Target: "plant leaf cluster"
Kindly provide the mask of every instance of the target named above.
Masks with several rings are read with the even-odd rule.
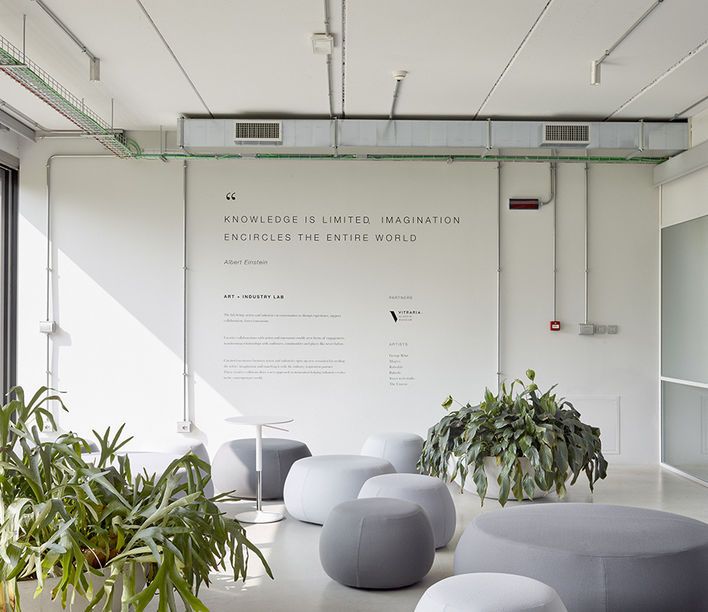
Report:
[[[528,383],[515,379],[508,388],[504,383],[496,396],[488,388],[480,405],[462,405],[456,410],[450,410],[455,400],[449,396],[442,404],[447,414],[429,430],[418,465],[421,472],[451,480],[459,479],[462,487],[470,476],[483,503],[488,487],[488,477],[485,467],[485,458],[494,458],[500,467],[498,482],[500,488],[499,499],[502,506],[512,497],[520,501],[526,496],[533,499],[536,488],[546,492],[554,489],[561,499],[565,494],[567,480],[574,484],[582,473],[586,474],[592,491],[597,480],[606,478],[607,463],[602,453],[599,429],[582,423],[579,412],[569,402],[556,396],[553,387],[541,394],[535,382],[535,371],[527,370]],[[529,468],[525,470],[522,457],[528,461]]]
[[[132,473],[128,456],[120,452],[131,439],[123,436],[123,426],[114,434],[108,429],[103,435],[93,431],[99,452],[94,453],[88,440],[69,432],[49,441],[39,433],[48,425],[57,430],[52,412],[47,408],[51,401],[66,410],[61,398],[43,386],[27,402],[22,388],[12,389],[9,402],[0,409],[0,610],[21,610],[17,581],[36,578],[38,597],[51,578],[51,596],[60,600],[63,607],[83,597],[87,610],[111,610],[114,591],[120,587],[121,609],[141,611],[155,598],[159,611],[176,610],[179,598],[187,610],[209,611],[198,597],[200,586],[209,585],[210,572],[231,572],[234,580],[245,579],[250,552],[255,554],[273,576],[259,549],[247,538],[244,528],[235,520],[224,515],[216,503],[235,498],[225,495],[209,499],[203,491],[210,479],[210,465],[190,452],[172,462],[162,474]]]

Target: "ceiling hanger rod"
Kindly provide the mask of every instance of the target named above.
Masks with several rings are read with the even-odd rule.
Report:
[[[90,63],[90,81],[100,81],[100,59],[88,49],[88,48],[59,17],[41,0],[33,0],[78,47],[89,57]],[[23,52],[24,50],[24,42],[23,44]]]
[[[656,0],[624,33],[623,33],[613,45],[607,49],[599,59],[595,60],[591,63],[591,85],[600,85],[600,66],[609,56],[652,12],[662,4],[664,0]]]

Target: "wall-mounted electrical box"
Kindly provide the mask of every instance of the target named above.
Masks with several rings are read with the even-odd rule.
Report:
[[[177,432],[180,433],[190,433],[192,429],[192,425],[191,421],[178,421],[177,424]]]
[[[56,330],[56,322],[49,320],[43,320],[45,321],[40,321],[39,326],[39,331],[44,334],[53,334]]]
[[[595,327],[594,324],[588,323],[579,323],[579,335],[594,335],[595,331]]]

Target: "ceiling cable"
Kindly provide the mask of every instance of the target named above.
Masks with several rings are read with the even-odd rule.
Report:
[[[203,98],[197,89],[194,83],[179,60],[154,21],[146,9],[141,0],[135,0],[156,33],[173,59],[205,109],[209,115],[213,118],[213,114]]]
[[[641,96],[669,76],[676,70],[699,53],[708,47],[708,39],[706,39],[670,67],[663,73],[655,78],[617,108],[604,119],[606,121],[622,111],[628,106],[637,100]]]
[[[482,111],[493,94],[496,90],[527,42],[539,24],[546,13],[553,0],[548,0],[548,1],[522,40],[488,93],[477,110],[473,118],[476,119]]]

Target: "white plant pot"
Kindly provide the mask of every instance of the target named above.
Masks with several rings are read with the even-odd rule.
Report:
[[[27,580],[19,581],[17,585],[20,596],[20,603],[22,612],[56,612],[63,611],[61,604],[61,594],[57,594],[57,599],[51,600],[51,592],[60,579],[52,577],[45,580],[42,593],[35,599],[34,595],[37,585],[37,580]],[[118,577],[114,586],[111,608],[113,612],[120,612],[121,608],[122,584],[122,577]],[[71,605],[71,589],[67,595],[67,611],[80,611],[86,608],[88,601],[77,595],[73,605]],[[88,577],[93,583],[94,593],[103,586],[104,578],[92,575]],[[136,592],[142,590],[146,584],[141,571],[136,571]],[[103,609],[104,600],[100,604],[99,609]]]
[[[502,467],[496,463],[496,459],[492,457],[487,457],[484,459],[485,471],[488,483],[485,498],[498,499],[500,488],[497,480]],[[473,493],[477,495],[476,486],[470,471],[465,481],[464,490]],[[527,458],[520,458],[523,474],[525,475],[531,472],[531,467]],[[534,499],[545,497],[549,493],[534,487]],[[449,461],[449,474],[454,470],[455,460]],[[511,492],[509,498],[512,502],[515,498]],[[524,493],[524,499],[529,500],[531,499]],[[459,485],[459,475],[456,481]]]

